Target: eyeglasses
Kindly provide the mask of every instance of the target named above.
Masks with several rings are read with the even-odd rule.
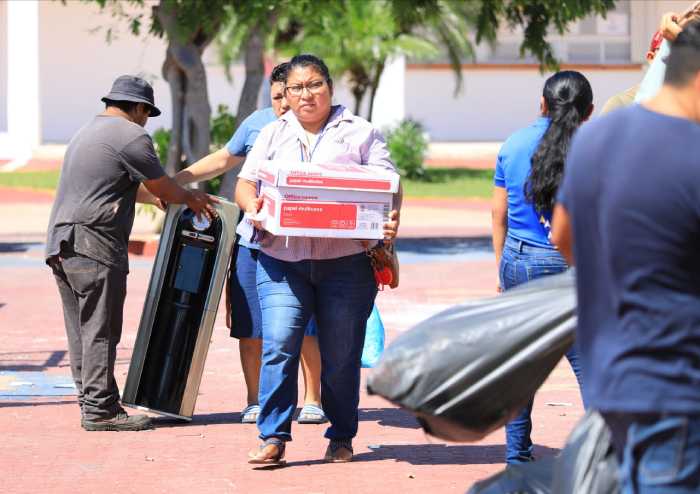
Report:
[[[308,89],[309,93],[315,95],[320,93],[324,87],[325,81],[321,80],[313,81],[306,84],[300,84],[288,86],[285,87],[285,91],[291,96],[296,97],[300,97],[302,94],[304,89]]]

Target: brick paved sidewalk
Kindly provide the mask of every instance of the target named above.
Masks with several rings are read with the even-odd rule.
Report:
[[[2,436],[0,471],[0,491],[11,493],[49,492],[54,493],[251,493],[331,493],[464,492],[474,482],[503,468],[503,431],[498,431],[477,444],[446,444],[425,436],[411,416],[381,399],[361,394],[359,433],[355,441],[356,461],[345,465],[325,465],[321,460],[326,445],[323,426],[294,425],[294,440],[288,448],[288,468],[261,471],[245,463],[246,452],[257,443],[255,426],[238,424],[238,413],[245,404],[244,388],[236,341],[229,338],[221,316],[217,320],[193,421],[184,425],[160,420],[157,430],[138,433],[86,433],[79,427],[79,411],[72,396],[48,396],[70,392],[57,383],[71,382],[60,303],[54,282],[42,259],[42,235],[35,232],[30,243],[10,234],[0,236],[0,326],[3,330],[3,343],[0,352],[0,429]],[[435,212],[455,218],[466,211],[464,203],[446,201],[408,201],[403,227],[415,227],[418,238],[401,243],[402,285],[398,290],[382,292],[377,301],[390,340],[417,322],[453,304],[493,294],[496,276],[492,254],[487,252],[487,239],[425,240],[431,232],[423,225]],[[567,364],[560,364],[537,396],[534,412],[534,437],[538,456],[554,455],[582,411],[575,380]],[[123,336],[119,349],[116,372],[118,383],[123,386],[140,316],[152,260],[134,256],[129,280]],[[487,203],[472,203],[465,218],[482,231],[487,226],[477,218],[489,212]],[[468,223],[449,231],[449,222],[430,226],[438,237],[451,237],[468,230]],[[15,397],[18,381],[31,378],[38,396]],[[19,215],[29,202],[6,204]]]

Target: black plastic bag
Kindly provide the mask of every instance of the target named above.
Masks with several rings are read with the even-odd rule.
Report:
[[[597,412],[593,411],[586,414],[570,434],[564,448],[557,457],[546,458],[534,462],[514,465],[491,477],[477,483],[467,493],[469,494],[618,494],[620,490],[617,474],[618,470],[618,462],[612,445],[610,432],[602,417]]]
[[[579,493],[616,494],[620,492],[618,477],[619,464],[612,443],[610,430],[601,415],[594,411],[589,411],[569,435],[565,447],[557,458],[554,470],[552,486],[552,493],[574,494]]]
[[[494,297],[455,306],[422,322],[396,339],[387,349],[368,381],[368,391],[414,412],[428,434],[450,441],[472,441],[479,440],[511,419],[524,407],[574,341],[576,299],[574,277],[571,271],[541,278]]]
[[[554,492],[551,488],[555,458],[549,457],[537,461],[513,465],[498,473],[486,479],[476,483],[468,492],[468,494],[550,494]]]

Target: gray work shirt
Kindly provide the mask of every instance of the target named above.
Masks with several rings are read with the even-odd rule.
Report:
[[[110,267],[128,272],[128,239],[133,225],[137,190],[141,181],[163,177],[164,173],[153,146],[151,138],[141,126],[118,116],[98,115],[72,138],[67,148],[55,200],[50,217],[46,250],[46,259],[59,254],[61,250],[74,252],[91,258]]]

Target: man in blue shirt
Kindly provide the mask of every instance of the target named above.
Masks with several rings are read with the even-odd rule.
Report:
[[[262,347],[262,329],[261,314],[256,285],[256,271],[259,246],[252,241],[253,225],[244,220],[239,223],[237,230],[239,238],[234,249],[232,264],[232,272],[226,291],[227,326],[231,329],[231,336],[238,339],[241,362],[247,390],[247,405],[241,413],[241,422],[255,424],[259,413],[258,394]],[[288,63],[281,63],[273,69],[270,78],[270,94],[272,106],[254,112],[243,121],[225,147],[203,158],[177,174],[174,179],[181,185],[210,179],[220,175],[242,163],[252,148],[262,128],[275,121],[289,109],[284,94]],[[315,333],[315,324],[311,323],[307,328],[302,348],[301,365],[305,383],[304,406],[297,420],[301,423],[323,423],[327,421],[320,404],[320,382],[321,364],[319,348]]]
[[[622,463],[621,476],[624,493],[687,493],[700,491],[700,256],[700,40],[700,21],[689,23],[670,47],[664,84],[658,94],[647,102],[614,112],[583,127],[574,138],[553,219],[553,240],[568,259],[577,264],[578,318],[577,341],[581,356],[587,402],[602,412],[613,434],[613,441]]]

